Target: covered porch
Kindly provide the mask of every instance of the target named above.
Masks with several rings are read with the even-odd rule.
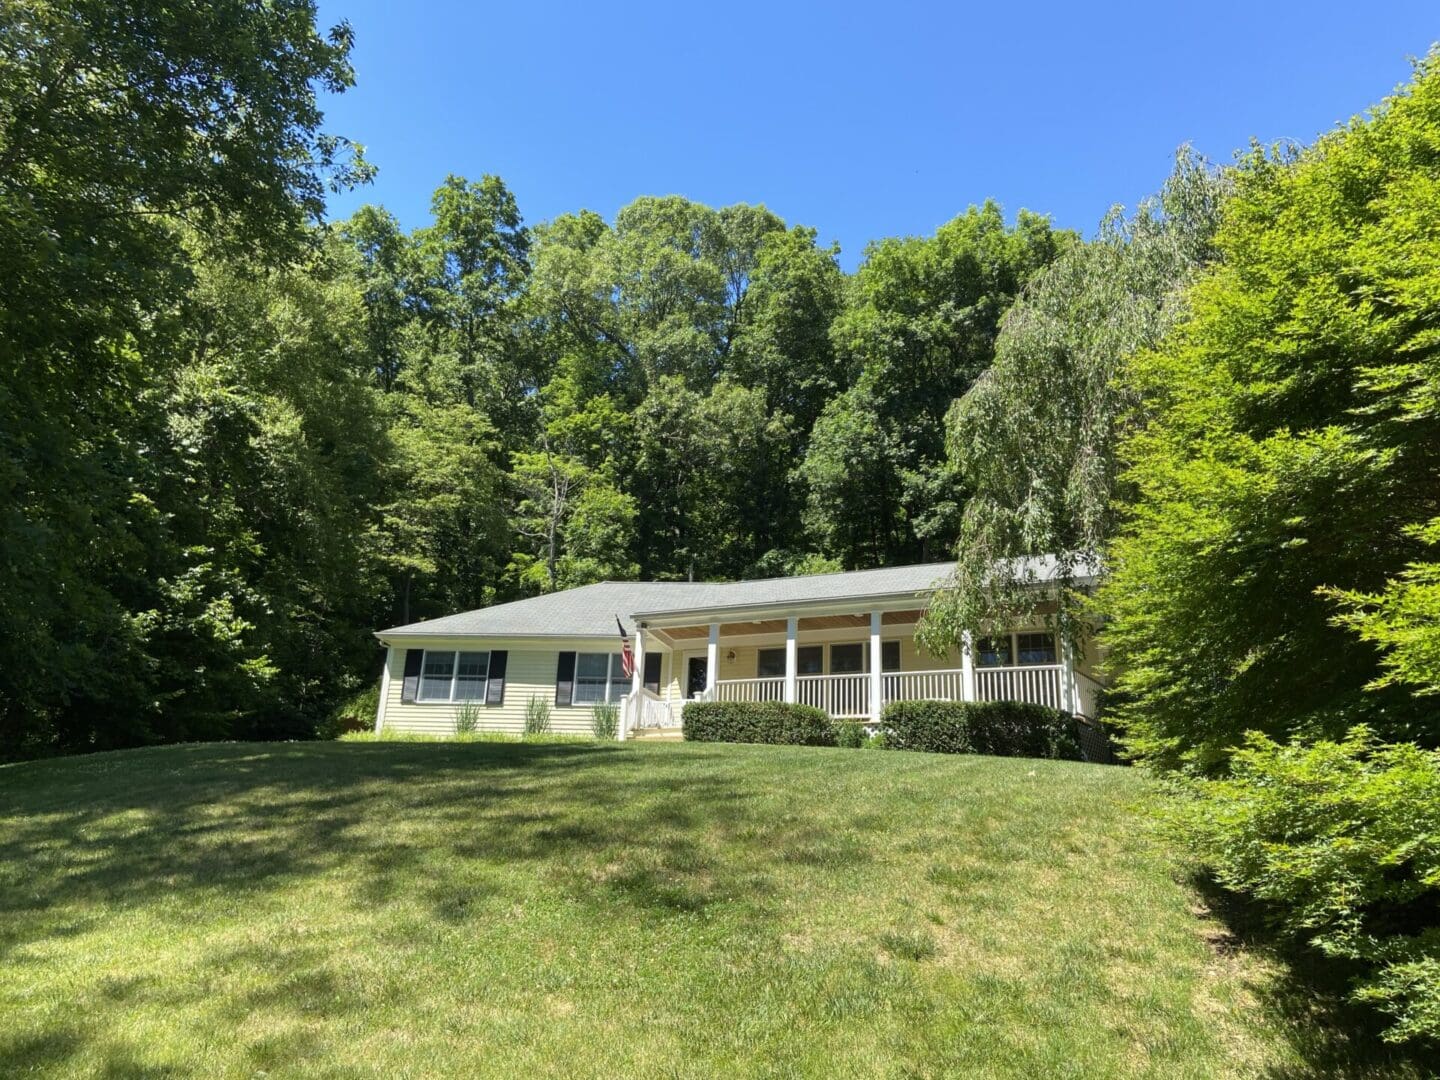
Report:
[[[922,612],[911,599],[906,606],[877,606],[865,611],[822,611],[700,621],[679,616],[643,620],[638,628],[632,693],[626,700],[626,726],[632,730],[679,726],[686,704],[696,700],[793,702],[820,708],[833,718],[878,724],[885,705],[898,700],[1022,701],[1089,716],[1093,712],[1095,683],[1051,632],[1039,624],[988,637],[965,636],[962,647],[942,657],[927,653],[914,639]]]

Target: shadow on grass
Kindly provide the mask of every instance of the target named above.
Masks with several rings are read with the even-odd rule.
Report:
[[[1263,908],[1249,899],[1223,889],[1208,873],[1191,876],[1190,885],[1201,895],[1210,913],[1225,927],[1226,936],[1211,943],[1218,951],[1241,948],[1268,959],[1278,971],[1275,980],[1260,997],[1260,1004],[1280,1023],[1298,1057],[1305,1063],[1302,1069],[1271,1069],[1263,1075],[1274,1080],[1332,1078],[1427,1077],[1436,1075],[1436,1048],[1388,1044],[1380,1037],[1386,1023],[1377,1011],[1348,1000],[1348,985],[1357,968],[1278,935],[1266,920]]]
[[[92,932],[131,909],[171,921],[177,936],[213,917],[215,907],[275,903],[268,895],[341,869],[350,876],[335,905],[382,907],[402,900],[439,927],[455,926],[506,900],[497,867],[535,864],[540,884],[608,919],[632,908],[655,918],[694,916],[719,903],[758,925],[771,917],[775,875],[793,866],[818,874],[851,869],[874,859],[863,834],[894,827],[886,815],[848,803],[828,814],[776,812],[775,785],[805,769],[827,772],[831,759],[790,748],[769,748],[741,758],[734,747],[628,748],[589,744],[346,744],[203,744],[0,767],[0,958],[13,977],[54,962],[56,942]],[[104,1076],[191,1075],[183,1066],[147,1067],[120,1035],[126,1016],[147,1007],[219,1019],[218,1041],[234,1037],[253,1015],[275,1019],[246,1049],[250,1068],[282,1070],[315,1049],[309,1019],[362,1016],[375,1005],[365,989],[336,969],[322,936],[213,946],[195,963],[216,973],[260,974],[254,988],[215,1000],[216,983],[183,975],[123,974],[8,1033],[0,1026],[0,1075],[44,1072],[62,1075],[99,1058]],[[1208,883],[1196,883],[1239,943],[1273,954],[1286,974],[1263,1004],[1280,1019],[1305,1068],[1271,1077],[1428,1075],[1416,1056],[1380,1044],[1373,1015],[1345,1004],[1333,970],[1320,982],[1313,957],[1282,954],[1250,913]],[[886,776],[901,813],[924,802],[891,773]],[[886,948],[903,956],[924,954],[925,941],[896,938]],[[406,949],[407,926],[374,947]],[[906,844],[924,845],[929,834],[917,831]]]
[[[690,775],[681,786],[668,786],[647,773],[644,759],[597,745],[445,744],[215,745],[136,752],[117,774],[113,755],[35,763],[6,777],[0,796],[0,917],[88,899],[114,905],[143,902],[162,893],[266,890],[284,878],[317,875],[339,862],[361,862],[368,899],[379,902],[414,884],[413,874],[427,852],[374,818],[380,799],[394,822],[475,824],[443,835],[459,859],[566,862],[567,853],[616,847],[655,854],[661,863],[686,867],[696,859],[687,835],[699,825],[733,834],[747,825],[747,792],[734,781]],[[24,921],[6,918],[0,928],[0,955],[26,940]],[[46,936],[83,933],[88,923],[47,927]],[[636,902],[669,906],[663,896],[630,889]]]
[[[350,744],[204,744],[34,763],[0,769],[0,960],[14,973],[46,965],[56,940],[90,932],[127,909],[162,910],[179,934],[209,917],[214,905],[262,903],[288,883],[354,867],[346,904],[373,905],[404,899],[439,924],[460,924],[500,892],[484,880],[495,868],[537,862],[545,884],[597,909],[646,909],[658,915],[699,913],[714,903],[742,896],[757,919],[765,900],[764,866],[792,848],[803,858],[816,841],[811,827],[755,816],[756,794],[733,768],[706,773],[705,760],[723,753],[687,750],[684,780],[655,774],[653,755],[588,744]],[[122,1012],[142,1002],[183,1011],[204,1003],[191,980],[109,980],[92,999],[68,1002],[69,1019],[52,1018],[43,1034],[0,1033],[0,1076],[35,1070],[63,1073],[78,1055],[103,1058],[105,1075],[146,1075],[129,1046],[109,1043],[103,1024],[87,1022],[107,1009]],[[369,1003],[338,984],[321,948],[271,942],[205,956],[206,969],[264,972],[270,988],[235,1000],[224,1016],[238,1025],[250,1011],[315,1010],[330,1016],[364,1010]],[[249,1048],[253,1066],[266,1069],[300,1048],[281,1041]],[[741,858],[716,861],[694,837],[708,832]]]

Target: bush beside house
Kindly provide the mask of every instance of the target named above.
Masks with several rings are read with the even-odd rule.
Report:
[[[886,734],[886,748],[941,753],[972,753],[989,755],[1083,760],[1078,732],[1079,721],[1067,714],[1043,706],[1016,702],[959,702],[926,700],[893,702],[882,712],[881,725]]]
[[[778,702],[692,702],[685,707],[683,718],[683,738],[688,741],[836,746],[836,729],[823,710],[809,706]]]

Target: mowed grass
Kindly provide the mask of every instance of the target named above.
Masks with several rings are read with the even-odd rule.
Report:
[[[1276,971],[1243,950],[1215,949],[1216,930],[1142,821],[1148,783],[1137,771],[1069,763],[803,748],[705,745],[352,743],[191,746],[0,767],[0,1076],[777,1076],[1182,1077],[1318,1075],[1312,1031],[1265,1005]]]

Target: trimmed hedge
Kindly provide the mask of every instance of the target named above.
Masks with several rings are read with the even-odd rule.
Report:
[[[971,702],[929,701],[894,701],[882,712],[881,725],[887,736],[886,748],[941,753],[968,753],[1004,756],[1082,760],[1077,720],[1069,715],[1044,706],[1010,701]]]
[[[691,702],[685,706],[683,714],[683,738],[688,741],[836,746],[836,734],[834,726],[822,710],[808,706],[778,702]]]

